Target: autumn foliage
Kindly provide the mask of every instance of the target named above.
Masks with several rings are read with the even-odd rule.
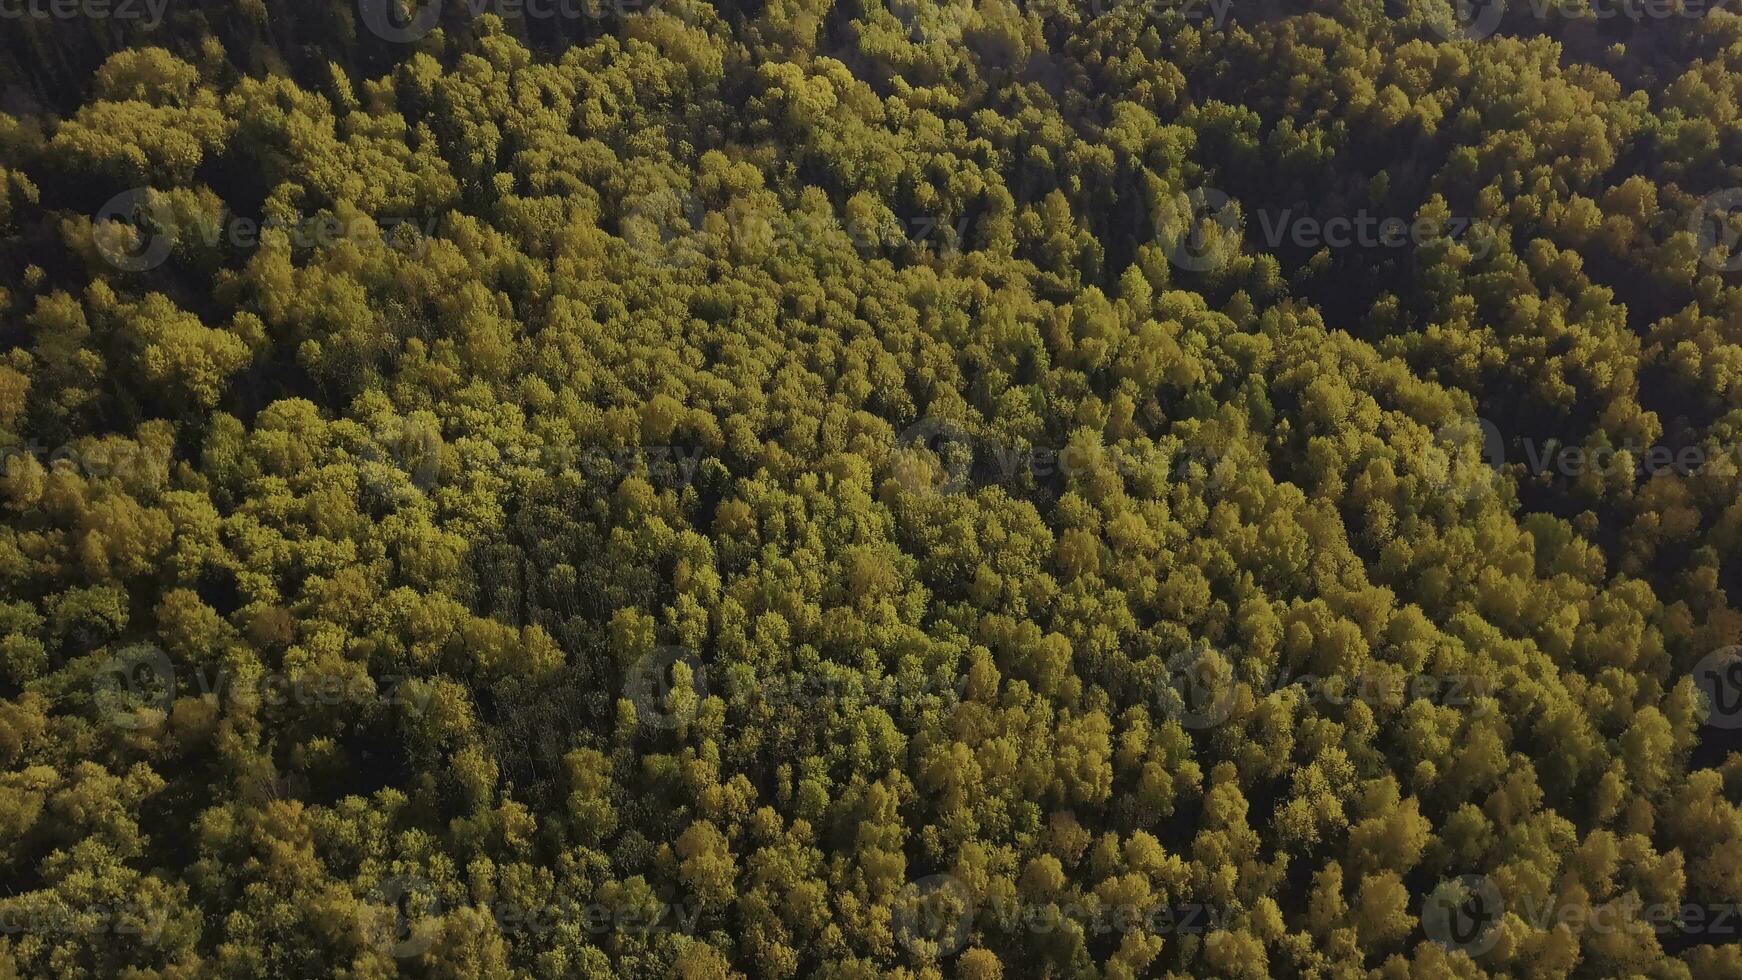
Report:
[[[1742,187],[1742,20],[1726,12],[1629,22],[1514,6],[1490,37],[1468,38],[1443,2],[1233,4],[860,0],[596,7],[558,24],[457,1],[405,43],[370,29],[381,3],[172,2],[161,27],[30,20],[0,32],[0,883],[0,977],[1367,978],[1742,978],[1742,923],[1690,925],[1685,911],[1742,904],[1742,754],[1721,696],[1742,620],[1726,596],[1742,582],[1742,260],[1731,221]],[[1379,218],[1335,246],[1299,219]]]

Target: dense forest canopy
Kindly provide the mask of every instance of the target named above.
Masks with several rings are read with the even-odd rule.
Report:
[[[1742,586],[1742,20],[1718,0],[789,0],[721,5],[671,0],[0,0],[0,977],[1365,978],[1740,978],[1742,961],[1742,617],[1727,596]]]

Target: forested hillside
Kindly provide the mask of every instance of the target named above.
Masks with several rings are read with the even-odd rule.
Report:
[[[716,7],[693,0],[458,0],[412,12],[390,0],[29,0],[0,19],[0,977],[1077,978],[1742,978],[1742,616],[1728,598],[1742,579],[1742,26],[1719,2],[1352,0],[781,0]]]

